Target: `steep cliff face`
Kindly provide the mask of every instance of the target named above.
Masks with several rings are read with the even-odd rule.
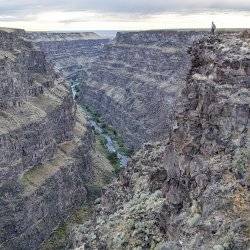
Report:
[[[248,249],[248,237],[247,220],[249,205],[247,190],[249,183],[249,125],[250,41],[249,37],[242,38],[238,33],[225,33],[215,37],[205,38],[194,44],[189,52],[192,59],[192,66],[190,70],[176,109],[176,114],[169,138],[163,142],[146,144],[134,157],[130,165],[122,172],[117,180],[105,190],[92,220],[76,229],[72,234],[72,247],[84,247],[84,249],[165,249],[173,250],[186,249],[205,249],[223,250],[235,249],[244,250]]]
[[[25,39],[26,33],[22,30],[0,29],[0,158],[0,249],[36,249],[47,238],[60,222],[67,218],[71,212],[82,204],[86,198],[87,191],[85,184],[92,174],[90,152],[92,148],[93,135],[88,128],[85,116],[74,103],[71,92],[65,81],[58,76],[46,62],[44,53],[36,50],[30,42]]]
[[[154,141],[164,138],[171,126],[172,116],[174,112],[176,99],[182,88],[190,68],[190,57],[187,52],[188,46],[196,39],[203,36],[203,32],[183,31],[149,31],[145,32],[138,32],[118,33],[115,40],[111,45],[108,39],[85,39],[83,34],[70,34],[30,33],[28,38],[36,42],[40,49],[44,51],[47,57],[64,75],[72,84],[80,84],[78,97],[79,103],[89,107],[101,114],[108,124],[112,125],[120,133],[129,147],[139,147],[144,143],[150,140]]]
[[[182,31],[146,31],[144,32],[136,32],[118,33],[113,44],[105,46],[103,53],[93,62],[85,77],[82,81],[79,98],[80,103],[91,107],[101,114],[109,124],[111,124],[122,134],[125,141],[130,147],[140,147],[142,144],[151,140],[155,141],[164,138],[168,131],[171,124],[172,116],[174,112],[176,99],[183,86],[190,67],[190,58],[187,52],[188,46],[196,39],[204,35],[202,32]]]
[[[35,42],[38,47],[45,53],[48,60],[52,62],[59,71],[70,81],[75,83],[82,80],[85,75],[90,63],[101,53],[102,49],[105,44],[109,43],[109,39],[104,39],[95,33],[91,32],[69,33],[56,33],[36,32],[32,32],[27,34],[27,38]]]

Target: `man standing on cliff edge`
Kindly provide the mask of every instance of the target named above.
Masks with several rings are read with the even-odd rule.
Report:
[[[211,33],[213,36],[215,34],[216,26],[214,23],[215,22],[212,22]]]

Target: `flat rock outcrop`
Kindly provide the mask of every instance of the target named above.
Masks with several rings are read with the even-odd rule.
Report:
[[[182,90],[180,98],[177,102],[176,111],[169,137],[165,141],[145,144],[143,148],[136,154],[128,167],[122,172],[117,180],[107,187],[100,201],[92,220],[83,225],[78,227],[72,232],[70,248],[87,249],[148,249],[175,250],[188,249],[197,250],[227,250],[231,249],[244,250],[249,249],[249,230],[248,226],[249,204],[248,194],[249,182],[249,102],[250,94],[249,90],[250,78],[250,41],[248,36],[242,36],[238,33],[223,33],[213,37],[206,37],[194,43],[189,50],[191,58],[191,66]]]
[[[129,147],[139,148],[144,143],[150,141],[156,141],[165,137],[169,131],[177,97],[184,85],[188,73],[191,66],[191,59],[187,52],[187,48],[195,40],[203,36],[205,33],[192,31],[145,31],[141,32],[118,32],[114,42],[105,46],[102,54],[94,61],[81,82],[79,98],[79,102],[92,108],[102,115],[105,120],[115,128],[122,136]]]
[[[46,62],[44,53],[35,49],[32,43],[26,39],[27,34],[22,30],[0,29],[0,216],[0,249],[37,249],[42,242],[49,237],[52,231],[86,200],[87,190],[85,184],[92,174],[90,152],[92,148],[93,135],[88,128],[85,114],[81,112],[74,102],[71,91],[67,83],[53,70],[51,65]]]

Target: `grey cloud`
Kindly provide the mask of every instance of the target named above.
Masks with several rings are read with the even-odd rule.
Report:
[[[210,1],[202,0],[0,0],[0,16],[11,16],[15,15],[17,17],[23,18],[24,16],[34,14],[45,11],[93,11],[103,13],[108,13],[119,14],[124,13],[140,14],[144,15],[149,14],[153,14],[167,12],[182,12],[191,13],[196,11],[213,10],[225,11],[226,10],[239,10],[250,11],[250,0],[208,0]]]

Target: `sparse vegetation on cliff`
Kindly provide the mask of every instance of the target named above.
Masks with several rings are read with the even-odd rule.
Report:
[[[237,151],[234,157],[233,164],[233,172],[234,172],[239,176],[237,177],[243,178],[247,171],[247,170],[249,171],[250,156],[250,152],[249,149],[242,149],[238,151]]]
[[[66,249],[67,245],[69,241],[69,235],[71,231],[72,227],[79,225],[85,222],[90,219],[93,215],[95,204],[95,200],[101,196],[102,189],[107,185],[115,178],[114,171],[114,167],[107,158],[107,153],[104,146],[102,144],[99,136],[97,136],[92,153],[93,174],[92,178],[88,180],[85,184],[87,191],[87,199],[82,204],[79,209],[72,213],[66,221],[58,226],[58,227],[52,234],[48,240],[44,242],[42,246],[42,250],[57,250]]]
[[[107,145],[106,147],[107,141],[104,135],[108,135],[114,142],[117,146],[117,152],[129,157],[133,155],[134,151],[133,149],[129,149],[125,144],[123,139],[121,135],[119,135],[117,131],[111,126],[106,124],[104,120],[98,112],[94,111],[91,107],[85,106],[84,105],[84,109],[89,113],[91,117],[98,125],[102,130],[102,134],[101,134],[96,131],[95,130],[96,134],[97,137],[100,141],[103,146],[108,158],[111,162],[115,169],[115,172],[119,172],[119,159],[117,158],[117,154],[107,151]],[[113,156],[116,155],[116,157]]]
[[[217,36],[205,37],[195,42],[190,49],[190,55],[191,67],[177,103],[171,132],[168,139],[154,143],[146,143],[141,150],[134,155],[129,166],[122,171],[118,179],[111,184],[105,191],[97,204],[95,218],[75,228],[72,234],[72,243],[76,248],[84,245],[85,249],[169,249],[187,249],[198,250],[203,249],[226,250],[232,249],[247,250],[249,245],[248,212],[249,202],[247,197],[249,154],[246,150],[249,144],[248,132],[249,122],[249,93],[248,84],[250,72],[249,49],[249,43],[242,39],[239,33],[222,33]],[[121,40],[130,39],[130,33],[126,34]],[[142,39],[148,36],[146,32]],[[133,37],[137,42],[138,36]]]
[[[5,51],[4,56],[0,55],[0,145],[0,169],[0,190],[1,196],[0,217],[0,249],[38,249],[41,243],[49,237],[53,230],[77,209],[86,200],[87,192],[83,181],[91,175],[92,169],[90,158],[90,154],[92,147],[92,133],[87,127],[85,114],[77,109],[66,81],[56,73],[46,59],[45,54],[37,49],[32,42],[25,38],[27,34],[24,30],[0,29],[0,51]],[[63,231],[59,231],[59,235],[63,235]]]

